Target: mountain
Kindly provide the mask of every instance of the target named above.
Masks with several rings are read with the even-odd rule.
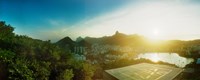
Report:
[[[80,41],[84,40],[82,37],[78,37],[76,40],[76,42],[80,42]]]
[[[74,51],[75,46],[78,47],[86,47],[90,48],[91,44],[86,41],[82,38],[80,37],[76,39],[78,40],[74,41],[69,37],[66,37],[62,39],[55,43],[56,44],[60,47],[64,49],[70,49],[73,53]]]
[[[145,38],[141,36],[135,34],[133,35],[128,35],[121,33],[117,31],[116,32],[114,35],[110,36],[106,36],[98,38],[88,37],[87,36],[84,40],[89,43],[92,44],[96,44],[94,43],[101,44],[106,44],[113,45],[128,46],[126,45],[131,46],[141,45],[145,42]]]
[[[69,50],[73,51],[74,47],[76,44],[70,37],[66,37],[62,39],[55,43],[56,44],[60,47],[64,49],[71,49]]]

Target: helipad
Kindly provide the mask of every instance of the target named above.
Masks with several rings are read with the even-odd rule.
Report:
[[[108,70],[104,71],[113,77],[119,80],[171,80],[173,79],[183,71],[183,69],[170,66],[157,64],[142,63],[138,64],[125,67],[113,69]],[[103,78],[106,80],[108,79]]]

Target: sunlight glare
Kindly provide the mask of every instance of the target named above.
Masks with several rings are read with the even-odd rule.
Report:
[[[160,59],[158,55],[159,54],[153,54],[150,56],[150,60],[153,60],[151,61],[156,62],[160,61]]]
[[[153,34],[155,37],[159,35],[159,33],[157,29],[154,29]]]
[[[149,39],[149,41],[153,43],[157,43],[158,41],[162,39],[162,35],[161,31],[157,28],[156,28],[152,30],[151,30],[148,35],[145,36]]]

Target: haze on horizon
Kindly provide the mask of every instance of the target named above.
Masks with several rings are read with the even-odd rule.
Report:
[[[13,0],[0,0],[0,21],[6,21],[7,24],[11,24],[15,28],[15,32],[18,34],[26,35],[44,40],[49,40],[56,41],[66,36],[70,36],[74,39],[80,36],[85,37],[85,36],[98,37],[112,35],[117,31],[127,34],[137,34],[142,35],[151,39],[179,39],[183,40],[200,39],[200,1],[196,0],[99,0],[92,1],[94,0],[53,0],[49,1],[45,0],[21,0],[17,1]]]

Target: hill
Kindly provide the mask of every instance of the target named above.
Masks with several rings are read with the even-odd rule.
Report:
[[[132,35],[128,35],[121,33],[120,34],[117,30],[116,33],[114,35],[110,36],[106,36],[98,38],[96,38],[88,37],[84,38],[84,40],[91,44],[97,44],[95,43],[104,45],[106,44],[111,45],[129,46],[134,46],[143,45],[143,42],[144,44],[146,40],[145,39],[145,38],[136,34]]]

